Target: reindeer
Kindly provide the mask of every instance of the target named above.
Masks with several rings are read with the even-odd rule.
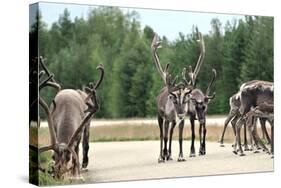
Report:
[[[205,53],[204,48],[204,43],[202,39],[201,34],[197,31],[198,35],[200,36],[199,41],[201,45],[201,52],[194,72],[192,72],[190,67],[188,72],[184,67],[183,72],[183,83],[176,84],[177,76],[173,79],[171,75],[168,71],[169,64],[167,64],[163,72],[157,53],[157,49],[161,47],[161,40],[160,42],[156,33],[154,37],[151,46],[151,50],[154,63],[159,73],[161,78],[165,85],[160,92],[157,98],[158,121],[160,132],[160,154],[158,160],[159,163],[167,161],[172,159],[171,155],[172,151],[171,147],[172,145],[172,139],[174,127],[178,124],[179,126],[179,152],[178,161],[185,161],[183,156],[182,143],[183,139],[182,136],[184,125],[184,119],[186,112],[186,104],[188,100],[188,94],[193,90],[193,85],[189,82],[187,80],[188,75],[194,78],[195,80],[200,69],[202,62],[202,57]],[[168,136],[168,131],[169,133],[169,148],[167,150]],[[170,124],[171,123],[170,133],[169,130]],[[164,149],[163,146],[163,140],[164,142]]]
[[[200,125],[199,130],[200,146],[199,155],[205,155],[206,153],[206,146],[205,141],[207,129],[206,131],[206,116],[208,104],[212,98],[213,99],[215,96],[215,91],[211,96],[210,94],[211,88],[213,84],[216,79],[217,74],[215,69],[212,69],[213,75],[213,77],[208,86],[206,90],[205,94],[199,89],[194,89],[189,95],[189,99],[187,104],[188,110],[187,114],[190,116],[191,130],[192,135],[191,136],[191,140],[190,157],[195,157],[195,149],[194,145],[195,135],[195,126],[194,122],[197,118],[198,120]]]
[[[40,96],[39,101],[41,106],[47,114],[47,121],[48,121],[51,145],[40,148],[38,153],[42,153],[50,150],[54,150],[53,160],[54,158],[54,177],[60,179],[69,172],[74,178],[80,178],[79,150],[79,146],[83,132],[83,163],[82,167],[86,167],[88,163],[89,135],[89,129],[90,121],[95,113],[99,110],[99,105],[96,96],[96,91],[103,79],[104,71],[103,65],[99,65],[97,68],[101,72],[99,80],[95,85],[91,83],[85,89],[85,91],[69,89],[65,89],[58,92],[53,101],[54,107],[52,113],[45,101]],[[72,158],[72,165],[69,163]]]
[[[225,121],[223,131],[221,137],[219,141],[221,147],[224,147],[224,137],[226,129],[229,123],[230,121],[233,129],[234,135],[236,135],[236,129],[235,127],[236,123],[240,116],[239,112],[240,104],[241,106],[239,95],[237,92],[236,94],[232,95],[229,99],[230,110],[228,115]],[[271,143],[270,138],[267,132],[266,127],[266,122],[267,118],[264,118],[260,117],[259,120],[261,125],[263,136],[263,138],[266,138],[268,143]],[[244,124],[244,151],[248,151],[253,149],[253,146],[252,148],[248,148],[247,137],[247,131],[246,124]],[[245,83],[244,86],[248,84],[246,83]]]
[[[253,120],[249,119],[247,113],[251,111],[252,108],[256,108],[264,103],[272,104],[273,107],[273,83],[271,82],[255,80],[250,82],[246,85],[242,85],[238,94],[240,98],[241,104],[239,111],[240,115],[239,119],[236,124],[236,141],[234,145],[234,153],[242,156],[246,155],[243,152],[241,144],[240,131],[242,125],[248,121],[251,122],[247,124],[249,124],[253,123]],[[259,139],[253,139],[260,142],[258,143],[263,147],[265,151],[269,152],[267,148],[265,146],[260,140],[257,134],[252,132],[251,135],[253,138],[257,137]],[[273,121],[268,122],[272,122],[271,127],[272,131],[273,129]],[[273,144],[272,145],[272,152],[273,150]],[[272,141],[271,139],[271,143],[273,143],[273,139]],[[238,146],[238,151],[237,148],[237,144]],[[252,117],[254,116],[249,116]],[[262,117],[264,116],[259,116]]]
[[[273,103],[268,103],[269,101],[258,104],[259,105],[255,107],[251,107],[251,109],[246,115],[247,120],[250,121],[249,126],[250,134],[253,140],[257,143],[261,143],[263,147],[265,147],[260,139],[257,134],[255,128],[255,122],[257,118],[264,118],[268,120],[271,126],[271,138],[270,142],[271,146],[271,151],[269,152],[273,154],[273,148],[274,124],[274,107]]]

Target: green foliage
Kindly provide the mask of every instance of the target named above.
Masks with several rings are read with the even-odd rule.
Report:
[[[80,18],[70,19],[70,12],[66,9],[49,29],[42,20],[42,16],[38,13],[37,22],[32,28],[30,32],[39,31],[39,53],[47,59],[47,66],[55,75],[55,79],[65,88],[82,89],[87,83],[97,81],[99,73],[96,69],[97,65],[101,63],[105,66],[105,76],[103,82],[97,92],[101,105],[101,109],[95,116],[105,118],[147,117],[156,116],[156,98],[159,92],[164,85],[152,61],[150,46],[154,33],[153,28],[146,25],[142,31],[138,14],[134,12],[125,14],[118,8],[100,7],[90,10],[87,19]],[[204,35],[206,50],[205,59],[198,76],[197,87],[205,91],[212,77],[212,68],[216,68],[218,76],[213,89],[216,93],[216,97],[210,104],[208,110],[209,114],[227,113],[229,108],[228,98],[237,91],[241,83],[252,79],[273,80],[273,18],[267,17],[257,17],[247,16],[243,19],[226,23],[223,31],[221,21],[217,19],[211,20],[211,32]],[[170,62],[170,71],[172,75],[181,77],[183,68],[190,66],[194,69],[200,53],[194,27],[188,34],[180,33],[175,41],[170,41],[162,36],[162,47],[158,52],[162,66]],[[55,92],[51,89],[44,89],[41,94],[50,104]]]

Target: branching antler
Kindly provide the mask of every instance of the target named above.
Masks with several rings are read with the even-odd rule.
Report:
[[[159,39],[158,35],[155,33],[154,37],[152,41],[151,48],[152,55],[153,57],[153,61],[160,75],[162,80],[165,84],[165,85],[169,84],[167,82],[167,78],[169,73],[168,72],[169,64],[166,65],[164,71],[163,70],[161,66],[159,58],[157,54],[157,49],[162,47],[161,45],[161,41]]]
[[[161,45],[161,41],[159,39],[158,35],[155,33],[153,40],[152,39],[151,49],[153,60],[154,63],[159,73],[161,78],[165,85],[169,87],[174,85],[178,77],[176,76],[172,81],[172,77],[170,73],[169,75],[168,69],[169,67],[169,63],[165,65],[164,72],[161,66],[161,64],[157,53],[157,49],[162,47]]]
[[[197,27],[196,26],[196,31],[198,38],[197,42],[199,43],[200,51],[200,55],[199,57],[195,68],[193,72],[191,66],[189,66],[188,71],[185,67],[183,70],[183,79],[186,85],[190,85],[195,86],[197,77],[203,63],[205,56],[205,46],[204,39],[201,32],[199,32]],[[188,78],[189,76],[190,80],[188,83],[187,79],[188,80],[187,76]]]
[[[61,89],[61,86],[58,84],[54,78],[54,74],[50,73],[50,72],[45,65],[44,62],[45,61],[41,55],[39,59],[40,64],[43,69],[39,74],[39,81],[43,76],[43,75],[47,74],[47,78],[46,78],[42,81],[40,81],[39,86],[39,90],[40,90],[45,87],[48,86],[50,86],[54,88],[58,91],[62,90]]]
[[[206,90],[205,96],[207,97],[205,98],[212,99],[214,98],[216,93],[214,92],[211,96],[209,95],[211,90],[211,88],[215,80],[216,80],[217,74],[215,69],[212,69],[213,75],[213,77]]]
[[[45,101],[40,97],[39,98],[39,102],[42,107],[44,110],[47,116],[47,119],[49,130],[50,135],[51,139],[51,145],[49,146],[43,147],[39,149],[39,153],[41,153],[47,151],[51,149],[56,150],[55,146],[57,145],[57,140],[54,126],[53,119],[51,115],[50,109],[49,108]]]

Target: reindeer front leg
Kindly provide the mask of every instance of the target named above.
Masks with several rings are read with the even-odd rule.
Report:
[[[164,159],[165,161],[168,157],[168,151],[167,146],[168,138],[169,124],[170,124],[169,120],[165,120],[164,123],[164,148],[163,153]]]
[[[173,132],[176,125],[176,121],[173,121],[172,124],[170,131],[169,140],[169,144],[168,155],[167,160],[173,160],[172,156],[171,158],[172,153],[171,155],[172,151],[172,142]]]
[[[266,118],[259,118],[262,130],[263,138],[264,140],[266,137],[267,143],[267,144],[271,144],[271,140],[268,134],[266,127]]]
[[[89,135],[90,123],[86,125],[84,130],[83,137],[82,145],[83,149],[83,157],[82,168],[86,168],[88,166],[88,162],[89,158],[88,160],[89,143]]]
[[[245,122],[244,124],[244,151],[249,151],[250,150],[248,146],[247,137],[247,127]]]
[[[191,144],[190,153],[190,157],[195,157],[195,149],[194,145],[195,135],[195,125],[194,123],[195,119],[195,115],[192,114],[190,117],[191,129],[191,135],[192,133],[191,138]]]
[[[162,116],[161,118],[159,114],[158,116],[158,120],[160,135],[160,152],[158,160],[158,163],[165,162],[163,152],[163,121],[164,123]]]
[[[185,161],[184,157],[183,156],[182,141],[183,143],[183,135],[184,121],[182,120],[180,120],[179,127],[179,151],[180,149],[179,154],[178,161],[180,162]]]
[[[207,133],[205,121],[204,119],[204,123],[201,124],[200,122],[200,130],[201,128],[200,132],[201,130],[200,135],[200,146],[199,155],[205,155],[206,153],[206,143],[205,145],[206,131]]]

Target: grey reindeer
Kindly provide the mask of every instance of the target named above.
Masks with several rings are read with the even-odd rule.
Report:
[[[273,155],[274,153],[274,146],[273,148],[274,142],[274,104],[272,103],[267,103],[272,101],[265,101],[267,102],[262,102],[257,105],[256,107],[252,107],[250,111],[246,114],[247,121],[249,121],[249,131],[252,138],[256,143],[262,143],[262,142],[258,136],[255,127],[257,118],[264,118],[268,120],[271,126],[271,140],[270,138],[271,149],[269,153]],[[256,151],[254,152],[259,152],[257,151]]]
[[[104,71],[103,65],[99,65],[97,68],[101,72],[99,80],[96,84],[89,84],[89,87],[85,87],[85,91],[69,89],[64,89],[58,92],[53,101],[54,107],[52,113],[45,101],[40,96],[39,101],[41,106],[47,114],[47,119],[51,141],[51,145],[40,148],[38,153],[42,153],[49,150],[53,150],[54,152],[53,156],[54,162],[54,177],[60,179],[69,174],[74,178],[80,178],[79,145],[83,134],[83,167],[86,167],[88,163],[89,135],[89,131],[90,121],[95,113],[99,110],[99,105],[96,96],[96,91],[103,79]]]
[[[189,99],[187,104],[188,108],[188,112],[186,113],[190,116],[191,130],[191,142],[190,153],[190,157],[195,157],[195,149],[194,145],[195,137],[195,120],[197,119],[199,122],[199,134],[200,144],[199,155],[205,155],[206,153],[206,144],[205,142],[207,129],[206,128],[206,115],[209,102],[215,97],[215,92],[211,95],[210,96],[210,92],[216,78],[217,74],[215,69],[212,69],[213,75],[213,77],[208,86],[206,90],[205,94],[199,89],[197,88],[193,90],[192,91],[189,96]]]
[[[255,126],[251,126],[253,123],[254,119],[249,119],[249,116],[251,118],[255,118],[255,116],[251,116],[248,115],[248,113],[251,114],[252,109],[261,108],[262,108],[263,104],[271,104],[273,107],[273,95],[274,91],[272,82],[263,81],[259,80],[255,80],[246,85],[242,85],[238,94],[240,98],[241,104],[239,111],[240,115],[239,119],[236,124],[236,136],[235,143],[233,149],[233,153],[241,155],[239,156],[243,156],[245,155],[242,149],[240,133],[241,127],[245,122],[247,126],[253,127]],[[259,143],[264,150],[269,153],[270,153],[266,147],[260,139],[257,133],[256,134],[253,128],[250,135],[252,138],[253,136],[254,141]],[[269,123],[271,124],[272,136],[273,136],[273,120],[269,119]],[[273,137],[271,139],[271,153],[273,153]],[[269,117],[259,115],[261,116],[256,116],[257,117],[267,118]],[[273,114],[273,109],[272,112]]]
[[[183,156],[183,151],[182,146],[183,138],[184,118],[187,111],[186,104],[188,100],[188,94],[193,90],[193,84],[189,81],[187,81],[187,77],[191,75],[195,80],[200,69],[202,62],[202,56],[204,56],[204,52],[201,46],[201,52],[194,72],[191,71],[191,67],[188,72],[184,67],[182,75],[183,75],[183,82],[176,84],[177,76],[173,79],[172,78],[168,71],[169,64],[167,64],[163,72],[157,53],[157,49],[161,47],[161,42],[155,33],[151,46],[153,61],[159,73],[161,78],[165,85],[160,92],[157,98],[157,111],[158,121],[160,132],[160,154],[158,160],[159,163],[164,162],[167,160],[172,160],[171,154],[172,152],[172,139],[174,127],[178,124],[179,126],[179,152],[178,161],[185,161],[185,158]],[[167,149],[168,139],[168,133],[169,135],[169,146]],[[199,39],[199,43],[202,45],[203,41]],[[172,125],[169,132],[170,123]],[[164,141],[164,147],[162,146]],[[201,33],[197,35],[201,35]]]
[[[224,147],[224,137],[228,124],[231,123],[233,130],[234,135],[236,135],[236,126],[235,128],[236,123],[240,116],[239,111],[240,106],[241,104],[239,96],[239,93],[236,93],[230,97],[229,100],[230,110],[228,116],[227,116],[225,121],[224,126],[221,137],[219,141],[221,147]],[[267,142],[270,143],[271,143],[271,141],[266,129],[266,121],[268,121],[267,118],[259,117],[260,124],[262,129],[262,133],[264,140],[266,137]],[[253,147],[251,148],[248,147],[247,136],[247,127],[245,123],[244,125],[244,151],[248,151],[253,149]],[[255,82],[258,82],[258,80],[254,80],[243,84],[242,86],[244,87]],[[258,149],[260,149],[260,148],[257,144]]]

